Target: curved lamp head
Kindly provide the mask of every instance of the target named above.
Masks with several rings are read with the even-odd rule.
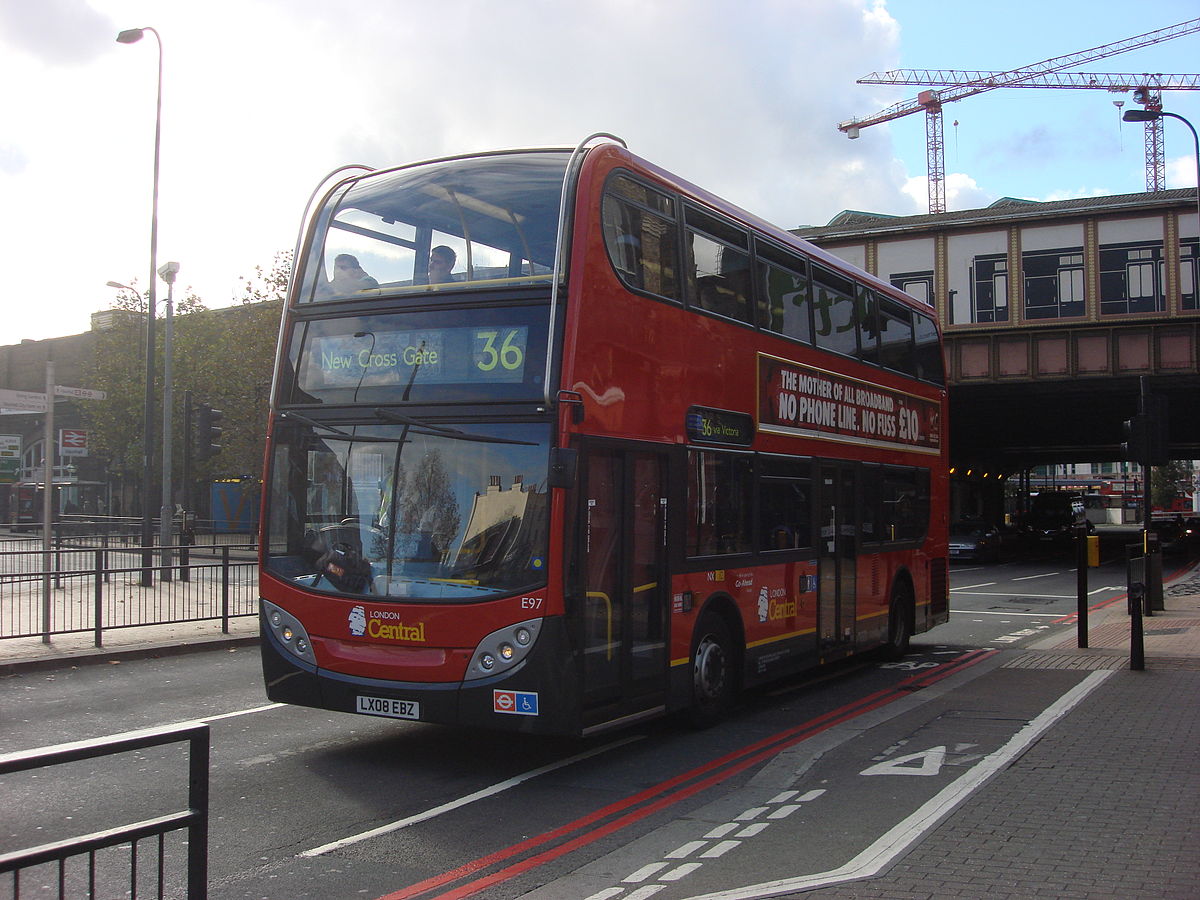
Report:
[[[119,43],[130,44],[139,41],[144,35],[144,29],[140,28],[135,28],[122,31],[118,35],[116,39]]]
[[[1141,109],[1131,109],[1124,112],[1122,116],[1123,121],[1132,122],[1144,122],[1156,120],[1162,118],[1162,113],[1158,111]]]

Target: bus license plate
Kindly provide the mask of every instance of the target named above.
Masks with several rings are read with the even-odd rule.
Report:
[[[419,702],[389,698],[384,698],[364,696],[357,696],[357,704],[356,708],[358,713],[373,715],[415,720],[420,718],[420,706]]]

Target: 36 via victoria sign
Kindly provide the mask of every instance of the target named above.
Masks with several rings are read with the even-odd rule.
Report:
[[[938,404],[929,400],[816,368],[760,354],[759,359],[759,430],[800,436],[815,437],[930,453],[938,453],[941,443],[941,424]]]

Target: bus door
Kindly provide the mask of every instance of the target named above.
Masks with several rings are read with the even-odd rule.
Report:
[[[821,652],[842,648],[849,650],[853,648],[856,626],[856,582],[857,578],[855,504],[855,467],[851,464],[822,463],[820,467],[818,501],[819,540],[818,545],[818,628]]]
[[[581,523],[577,550],[580,593],[571,606],[580,621],[575,623],[583,651],[583,706],[594,711],[584,718],[606,720],[662,706],[667,682],[667,619],[669,587],[666,571],[667,455],[655,451],[606,447],[589,447],[583,455],[581,487]]]

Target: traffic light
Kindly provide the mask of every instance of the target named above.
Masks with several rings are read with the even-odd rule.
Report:
[[[1123,458],[1146,465],[1163,465],[1169,462],[1169,434],[1166,397],[1151,396],[1144,399],[1143,406],[1144,412],[1123,421],[1123,430],[1126,439],[1121,446]]]
[[[206,460],[219,454],[222,448],[219,442],[223,429],[219,424],[224,415],[222,411],[213,408],[205,404],[198,404],[196,411],[195,446],[195,457],[197,461]]]
[[[1147,457],[1148,443],[1149,418],[1145,415],[1140,414],[1123,421],[1123,431],[1125,438],[1121,445],[1122,455],[1124,459],[1140,463],[1145,463]]]
[[[1164,465],[1170,462],[1169,444],[1168,405],[1167,397],[1160,395],[1150,395],[1144,399],[1142,408],[1147,420],[1146,429],[1146,461],[1152,465]]]

